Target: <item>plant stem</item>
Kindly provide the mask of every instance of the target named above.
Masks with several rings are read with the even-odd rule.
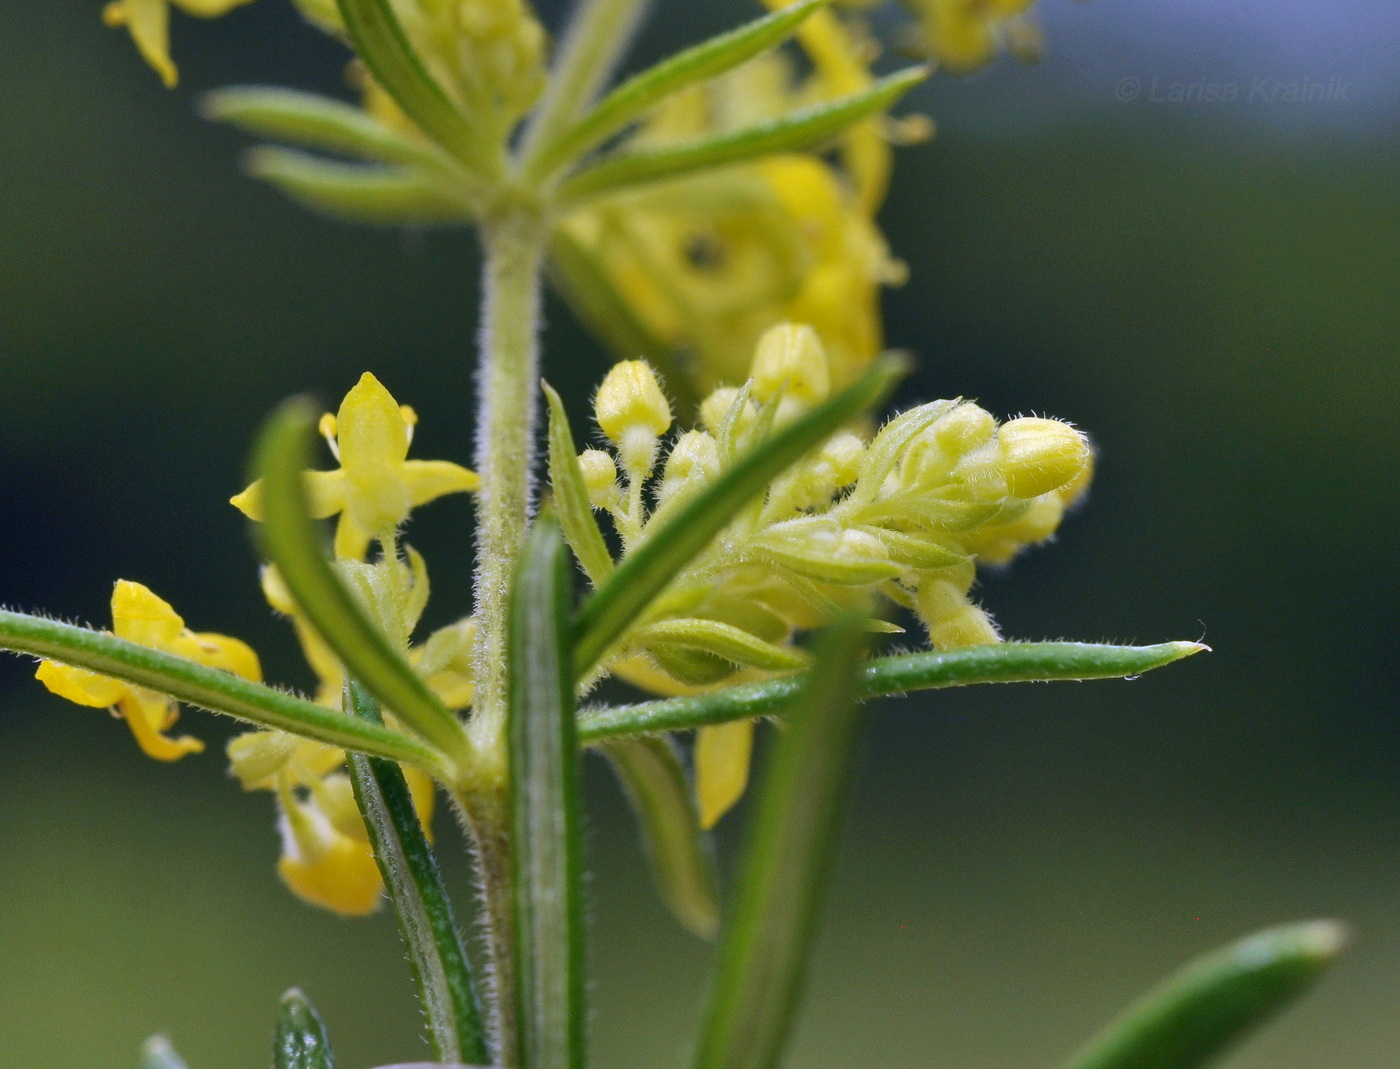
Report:
[[[478,759],[454,791],[463,824],[474,844],[483,899],[496,1065],[512,1066],[518,1063],[517,1027],[514,1018],[515,958],[506,793],[507,628],[510,583],[526,536],[532,486],[538,382],[539,291],[548,224],[536,207],[513,201],[502,205],[483,222],[484,277],[478,377],[477,468],[481,481],[478,510],[475,612],[478,625],[473,710],[468,726]]]
[[[494,1066],[512,1067],[519,1065],[519,1039],[515,997],[517,966],[515,948],[514,911],[508,819],[505,795],[488,795],[478,792],[453,794],[458,821],[473,843],[482,907],[481,919],[487,960],[482,976],[487,997],[488,1027]]]
[[[511,204],[486,221],[481,230],[485,257],[482,319],[479,340],[477,467],[481,482],[478,509],[476,596],[477,639],[474,708],[470,728],[481,755],[481,770],[487,783],[504,781],[504,725],[507,686],[506,631],[509,586],[526,532],[532,486],[538,382],[539,289],[547,227],[538,210]]]

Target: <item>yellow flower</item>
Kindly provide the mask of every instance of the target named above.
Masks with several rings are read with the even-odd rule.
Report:
[[[207,18],[218,17],[251,0],[114,0],[103,9],[103,20],[110,27],[126,26],[141,55],[159,75],[167,88],[173,88],[178,82],[178,72],[169,55],[169,8],[171,3],[189,15]]]
[[[1025,17],[1035,0],[903,0],[919,20],[925,46],[932,57],[954,72],[965,72],[984,66],[1004,47],[1026,60],[1038,56],[1041,46],[1039,30]]]
[[[141,584],[124,580],[117,582],[111,601],[113,632],[117,637],[256,681],[262,679],[257,655],[245,643],[225,635],[191,632],[171,606]],[[165,734],[179,718],[177,704],[169,698],[106,676],[44,659],[35,675],[50,691],[77,704],[99,708],[110,707],[126,721],[142,751],[156,760],[173,761],[187,754],[203,751],[203,742],[190,736],[172,738]]]
[[[320,519],[339,514],[334,546],[337,557],[362,560],[372,538],[388,542],[413,508],[447,494],[477,489],[480,481],[474,472],[448,461],[406,460],[416,416],[411,408],[400,406],[373,374],[365,373],[344,399],[337,414],[322,417],[320,429],[341,466],[338,470],[306,472],[306,486],[312,514]],[[256,482],[230,501],[253,520],[261,520],[261,485]]]
[[[305,901],[350,917],[374,912],[381,900],[383,884],[347,775],[342,771],[345,751],[278,731],[253,731],[232,739],[227,749],[232,771],[246,789],[273,790],[278,800],[282,852],[276,868],[287,887]],[[415,768],[403,768],[415,809],[426,829],[430,825],[435,806],[435,789],[430,776]]]

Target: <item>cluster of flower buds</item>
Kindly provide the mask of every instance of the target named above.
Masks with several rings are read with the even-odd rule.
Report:
[[[771,485],[763,499],[747,509],[678,577],[630,632],[609,666],[612,673],[659,694],[683,694],[803,666],[805,655],[791,643],[796,632],[818,626],[841,609],[861,608],[879,630],[899,630],[882,620],[882,602],[913,610],[936,649],[1000,641],[990,617],[969,598],[978,563],[1004,564],[1026,547],[1052,537],[1066,508],[1082,494],[1090,478],[1093,457],[1086,437],[1066,422],[1024,417],[1001,424],[973,403],[947,399],[904,411],[869,437],[847,429],[832,436]],[[613,450],[589,449],[578,458],[592,506],[610,514],[626,555],[745,452],[828,397],[833,381],[824,347],[811,327],[782,323],[760,338],[745,386],[717,388],[699,407],[700,426],[677,435],[661,461],[661,440],[672,424],[671,410],[651,368],[637,360],[614,366],[596,395],[595,416]],[[727,807],[728,788],[707,802],[705,753],[718,745],[702,736],[696,760],[702,809],[710,818]],[[716,760],[714,777],[734,783],[733,760]],[[748,741],[729,729],[731,753],[747,752]]]

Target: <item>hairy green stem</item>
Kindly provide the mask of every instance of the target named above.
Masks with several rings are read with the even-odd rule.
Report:
[[[455,791],[464,826],[474,843],[483,896],[485,940],[491,960],[490,985],[496,1065],[517,1065],[513,996],[516,972],[506,806],[507,627],[510,583],[526,536],[532,487],[538,381],[539,288],[548,226],[538,209],[519,203],[502,205],[481,227],[485,260],[478,377],[477,469],[481,479],[478,513],[475,613],[478,624],[473,711],[469,726],[479,759]]]
[[[506,706],[506,628],[509,586],[526,534],[532,486],[538,382],[539,289],[547,227],[538,211],[514,204],[503,209],[482,228],[485,258],[482,319],[480,331],[476,467],[480,476],[475,594],[478,626],[474,707],[471,730],[480,752],[483,786],[504,781],[504,726]]]

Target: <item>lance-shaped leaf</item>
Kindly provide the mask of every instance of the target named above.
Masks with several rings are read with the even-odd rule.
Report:
[[[614,571],[614,563],[593,513],[574,441],[562,401],[556,391],[545,382],[543,388],[549,408],[548,445],[548,462],[555,509],[565,538],[594,586],[600,586]]]
[[[1140,647],[1077,643],[1029,643],[1011,642],[873,659],[860,666],[858,681],[863,697],[868,697],[975,684],[1065,680],[1070,681],[1132,677],[1209,649],[1198,642],[1172,642]],[[805,684],[806,676],[791,676],[738,686],[711,693],[587,711],[580,716],[579,735],[586,744],[629,734],[689,729],[734,720],[776,714]]]
[[[443,1061],[484,1064],[489,1060],[477,997],[468,961],[436,861],[417,815],[403,772],[394,762],[351,755],[347,764],[356,799],[404,941],[434,1057]],[[380,723],[379,707],[361,686],[350,679],[344,689],[343,707],[369,723]]]
[[[698,618],[678,618],[647,625],[636,632],[636,644],[644,646],[655,644],[674,646],[708,653],[732,664],[772,671],[790,671],[806,667],[808,659],[801,651],[767,642],[736,626],[717,621]]]
[[[298,989],[292,988],[282,996],[274,1037],[272,1069],[336,1069],[328,1035],[320,1017],[312,1004]]]
[[[1309,988],[1338,955],[1346,942],[1346,928],[1337,922],[1322,920],[1267,929],[1199,958],[1145,996],[1065,1063],[1062,1069],[1193,1069],[1206,1063]]]
[[[491,155],[481,135],[448,97],[426,69],[407,37],[388,0],[337,0],[342,19],[356,51],[379,83],[418,127],[454,157],[481,173],[492,173]]]
[[[803,150],[821,144],[859,120],[891,107],[903,94],[927,76],[927,68],[918,67],[898,72],[875,82],[866,89],[824,103],[801,109],[781,118],[709,138],[646,149],[618,153],[587,167],[559,186],[559,202],[565,208],[577,206],[587,200],[627,188],[777,153]]]
[[[251,176],[265,180],[305,206],[348,221],[381,225],[469,223],[475,216],[470,207],[454,195],[436,177],[416,167],[367,165],[339,162],[288,149],[262,145],[246,153],[243,166]]]
[[[426,685],[333,571],[323,552],[319,533],[309,511],[302,473],[309,467],[313,408],[304,400],[296,397],[280,406],[267,422],[258,439],[255,456],[256,473],[262,480],[263,523],[258,527],[260,544],[276,566],[298,607],[352,675],[403,722],[459,764],[470,759],[470,743],[460,722]]]
[[[736,899],[725,921],[706,1014],[694,1062],[695,1069],[768,1069],[777,1061],[798,1000],[846,790],[858,713],[857,669],[866,641],[859,619],[842,618],[822,636],[813,671],[789,712],[789,730],[782,734],[760,784],[746,840]]]
[[[349,103],[320,95],[282,88],[259,86],[233,86],[206,93],[200,103],[200,113],[209,120],[227,123],[251,134],[383,163],[414,164],[431,168],[454,168],[451,160],[433,146],[399,132]]]
[[[850,420],[879,406],[907,371],[907,362],[893,354],[879,358],[858,381],[740,457],[717,479],[675,513],[617,568],[611,579],[584,604],[577,626],[576,670],[581,678],[586,676],[623,633],[686,564],[702,551],[739,511],[765,490],[771,481]]]
[[[140,1052],[139,1069],[187,1069],[187,1065],[174,1049],[167,1037],[159,1034],[148,1039],[143,1045]]]
[[[592,104],[621,61],[648,7],[646,0],[580,0],[571,10],[567,28],[550,69],[544,96],[530,116],[522,136],[519,155],[522,160],[532,159],[540,146],[549,143],[585,109]]]
[[[639,822],[644,850],[660,897],[681,924],[701,938],[713,939],[719,927],[719,900],[718,881],[710,835],[701,829],[692,786],[669,735],[610,740],[599,748],[613,766]]]
[[[54,660],[155,691],[187,704],[265,727],[283,730],[331,745],[414,764],[444,779],[450,772],[440,753],[418,739],[377,725],[368,724],[287,693],[192,661],[103,633],[35,616],[0,609],[0,649]]]
[[[666,98],[690,86],[705,82],[782,43],[824,0],[803,0],[669,57],[614,89],[580,120],[554,140],[542,146],[527,166],[527,174],[544,177],[586,154],[629,125]]]
[[[585,994],[582,871],[580,759],[575,730],[573,657],[570,644],[569,563],[559,526],[546,514],[535,523],[517,571],[511,596],[509,623],[509,751],[514,903],[519,962],[517,1004],[521,1060],[526,1069],[581,1069],[584,1063]]]

